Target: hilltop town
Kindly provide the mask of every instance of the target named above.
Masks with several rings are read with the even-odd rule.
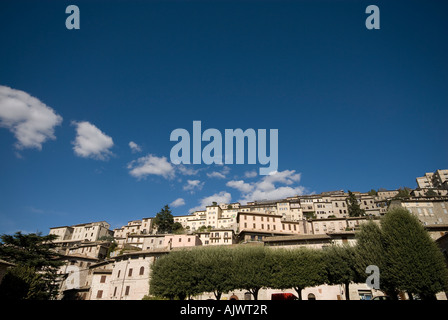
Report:
[[[413,189],[404,188],[396,190],[373,190],[366,192],[333,191],[318,194],[297,196],[271,201],[253,201],[245,204],[235,203],[212,203],[203,210],[180,216],[173,216],[173,222],[180,226],[170,233],[160,232],[154,222],[154,217],[138,218],[119,228],[111,230],[109,223],[102,221],[50,228],[50,234],[59,236],[55,242],[66,263],[58,272],[65,277],[60,284],[59,299],[112,300],[139,300],[148,295],[151,265],[160,257],[182,248],[223,245],[234,246],[249,244],[283,248],[309,247],[318,249],[333,244],[355,243],[359,226],[367,221],[379,222],[389,209],[396,207],[405,208],[417,217],[447,257],[448,211],[448,170],[438,170],[416,178],[417,188]],[[342,299],[341,286],[322,286],[305,289],[305,298],[333,300]],[[373,298],[381,293],[362,284],[351,286],[351,295],[354,299]],[[223,299],[249,299],[250,295],[242,290],[223,295]],[[260,299],[269,299],[274,290],[266,289],[260,292]],[[204,294],[198,299],[209,299],[211,295]]]

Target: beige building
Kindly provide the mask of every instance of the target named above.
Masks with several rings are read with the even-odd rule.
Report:
[[[93,273],[90,291],[90,300],[140,300],[149,293],[150,269],[152,264],[161,256],[169,252],[166,250],[149,250],[151,251],[143,250],[141,251],[129,252],[115,257],[104,270],[96,270],[93,268]]]
[[[237,243],[237,239],[235,233],[233,229],[213,229],[208,232],[204,232],[198,233],[201,245],[207,246],[208,245],[230,245],[235,244]]]
[[[114,233],[110,230],[110,224],[104,221],[99,222],[86,223],[70,226],[66,226],[50,228],[49,234],[53,234],[59,237],[53,242],[59,246],[63,253],[68,248],[83,242],[93,242],[97,241],[103,237],[112,237]]]
[[[440,169],[433,172],[427,173],[422,177],[417,177],[416,180],[418,187],[423,189],[434,188],[440,188],[444,186],[448,180],[448,169],[446,169],[440,170]]]
[[[412,197],[405,199],[393,200],[390,205],[390,207],[401,207],[405,208],[416,216],[424,225],[443,224],[448,224],[448,197],[439,197],[431,199],[424,197]]]

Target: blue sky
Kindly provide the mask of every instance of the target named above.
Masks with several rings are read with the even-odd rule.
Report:
[[[0,6],[0,85],[3,89],[0,104],[0,233],[49,231],[49,227],[104,220],[117,228],[130,220],[153,216],[166,204],[172,204],[173,214],[180,215],[215,201],[252,200],[341,189],[363,191],[381,188],[416,187],[415,177],[433,170],[447,168],[448,64],[447,58],[448,4],[442,1],[255,1],[1,1]],[[192,165],[180,167],[170,163],[170,133],[177,128],[185,128],[191,133],[194,120],[201,120],[203,129],[279,129],[278,175],[272,176],[254,175],[260,165]],[[65,7],[75,3],[80,9],[80,30],[67,30]],[[380,9],[380,30],[367,30],[365,7],[375,3]],[[132,140],[137,146],[134,150],[128,145]]]

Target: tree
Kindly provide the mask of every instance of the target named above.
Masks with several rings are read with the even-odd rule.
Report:
[[[196,255],[195,259],[198,263],[199,270],[198,270],[201,275],[199,282],[199,287],[201,292],[213,292],[217,300],[220,300],[222,293],[226,293],[235,288],[231,278],[229,275],[232,271],[232,249],[220,246],[212,246],[193,250]]]
[[[174,224],[173,222],[172,228],[172,232],[178,234],[184,233],[184,229],[181,223],[177,222],[175,222]]]
[[[349,195],[346,201],[347,203],[349,216],[351,217],[355,217],[364,216],[365,214],[365,210],[360,208],[360,205],[355,195],[349,190],[348,189],[348,193]]]
[[[283,249],[274,250],[269,253],[272,267],[271,268],[272,271],[270,287],[274,288],[283,289],[294,288],[298,295],[298,299],[302,301],[302,290],[308,287],[313,287],[326,283],[326,268],[325,261],[323,258],[323,253],[324,252],[310,249],[303,248],[291,250]]]
[[[426,197],[430,197],[439,196],[437,195],[439,194],[432,189],[428,189],[430,190],[426,191],[425,195]]]
[[[367,193],[372,196],[376,196],[378,194],[376,190],[372,189]]]
[[[187,250],[172,251],[167,255],[158,259],[151,267],[150,294],[171,299],[177,298],[183,300],[186,298],[200,293],[199,286],[199,282],[200,274],[197,261],[194,258],[194,256],[191,251]]]
[[[258,293],[261,288],[269,287],[270,275],[271,271],[270,268],[270,264],[267,258],[268,250],[263,246],[255,246],[245,245],[233,249],[231,280],[232,280],[236,289],[244,289],[250,292],[253,296],[254,300],[258,300]]]
[[[361,225],[360,230],[356,235],[357,242],[354,254],[355,268],[359,282],[364,282],[367,276],[366,269],[370,264],[378,267],[380,271],[380,289],[393,299],[397,299],[397,295],[398,293],[393,283],[391,283],[386,263],[384,241],[380,225],[372,221],[370,221]]]
[[[48,295],[46,291],[46,284],[42,275],[36,272],[35,268],[24,265],[18,265],[8,270],[3,279],[0,286],[0,300],[48,300]]]
[[[423,299],[434,299],[436,293],[448,290],[448,271],[445,265],[443,256],[437,245],[431,238],[429,234],[424,228],[417,218],[404,208],[397,208],[388,211],[381,221],[381,227],[384,240],[384,244],[387,274],[390,282],[394,284],[397,289],[408,293],[411,299],[413,294],[417,294]]]
[[[410,193],[411,189],[406,187],[402,188],[399,188],[398,190],[398,194],[393,197],[393,199],[397,199],[408,198],[411,196]]]
[[[346,300],[350,300],[349,287],[350,283],[357,279],[357,275],[355,267],[354,256],[354,248],[349,246],[343,246],[333,245],[323,249],[325,260],[326,262],[327,284],[332,285],[344,285],[345,293]]]
[[[157,213],[153,221],[154,224],[157,228],[157,233],[171,233],[173,228],[174,220],[173,215],[172,217],[171,211],[168,205],[165,205],[161,210],[161,211]]]
[[[55,250],[56,246],[53,241],[58,237],[55,235],[42,236],[41,233],[22,234],[21,232],[17,232],[13,235],[8,235],[4,234],[0,236],[1,241],[0,246],[0,258],[13,263],[17,266],[9,275],[10,279],[6,281],[6,285],[2,283],[2,290],[5,290],[7,283],[22,283],[23,287],[32,290],[23,295],[20,299],[50,299],[55,298],[58,292],[58,287],[56,281],[59,277],[57,273],[59,267],[63,265],[63,261],[57,259],[61,257]],[[32,277],[33,273],[35,273],[36,277]]]

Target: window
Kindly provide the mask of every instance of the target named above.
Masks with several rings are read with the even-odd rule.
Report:
[[[128,274],[128,276],[132,276],[132,268],[130,268]]]
[[[113,297],[114,296],[115,297],[116,296],[117,288],[116,286],[114,289]]]
[[[360,300],[371,300],[372,298],[372,294],[370,290],[360,290],[358,291]]]
[[[129,295],[130,290],[130,286],[126,286],[125,292],[125,296]]]
[[[98,289],[96,298],[100,299],[101,297],[102,299],[103,290],[99,290]]]
[[[144,267],[143,266],[140,268],[139,275],[143,275],[144,273]]]
[[[105,283],[106,281],[106,276],[104,275],[102,275],[100,281],[100,283]]]
[[[117,278],[121,277],[120,276],[121,270],[118,270],[118,273]]]

